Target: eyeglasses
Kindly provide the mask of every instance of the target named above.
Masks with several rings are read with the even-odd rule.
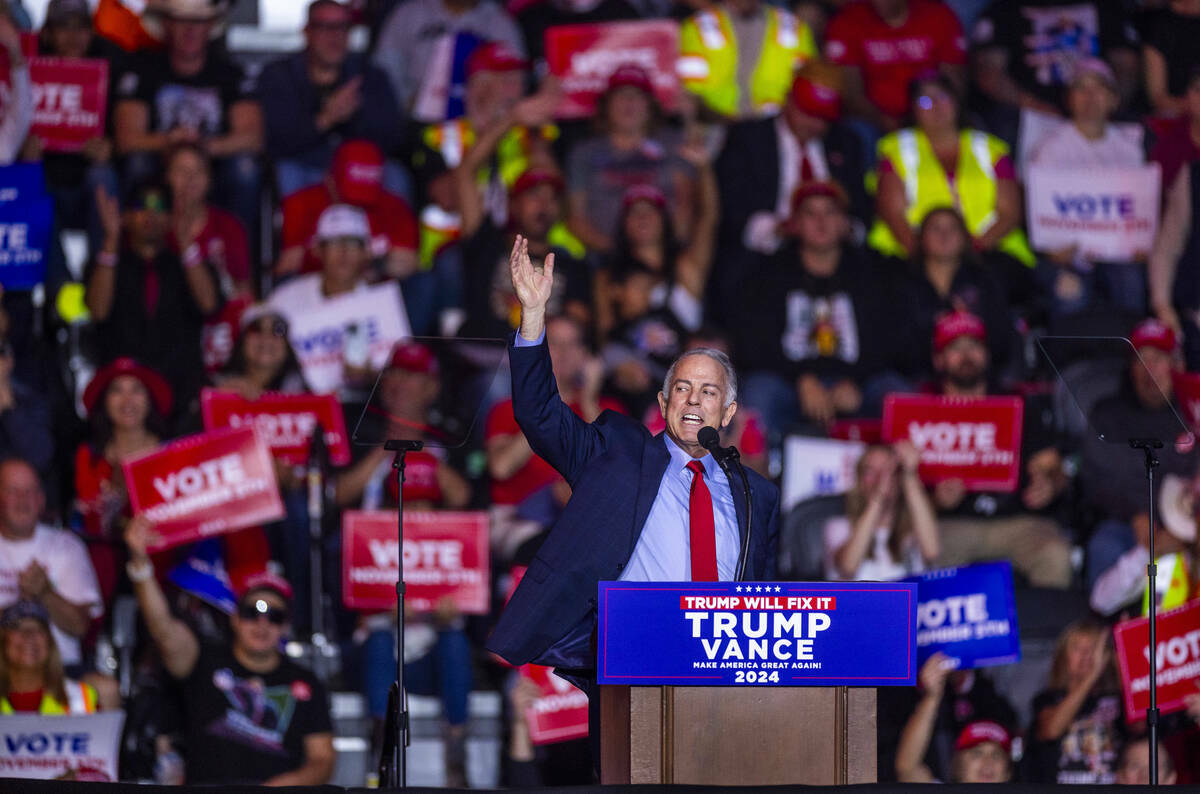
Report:
[[[257,333],[270,334],[276,337],[282,338],[286,338],[288,331],[288,327],[286,322],[280,319],[268,320],[258,322],[250,326],[248,330]]]
[[[289,613],[286,608],[274,607],[261,598],[241,604],[238,609],[239,618],[246,621],[255,621],[262,617],[266,617],[269,623],[275,626],[281,626],[287,623],[289,618]]]

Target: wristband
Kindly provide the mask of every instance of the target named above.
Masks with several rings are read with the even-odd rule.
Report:
[[[105,267],[114,267],[117,265],[118,257],[115,252],[101,251],[96,256],[96,261],[98,265]]]
[[[203,263],[203,258],[201,250],[197,243],[191,243],[183,253],[182,262],[184,268],[191,268]]]
[[[154,576],[154,568],[153,564],[150,560],[146,560],[139,565],[132,561],[128,562],[125,567],[128,578],[135,584],[147,581]]]

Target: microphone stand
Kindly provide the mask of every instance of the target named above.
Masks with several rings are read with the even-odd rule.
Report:
[[[1135,438],[1129,440],[1130,448],[1143,450],[1148,491],[1149,541],[1149,562],[1147,566],[1150,664],[1149,669],[1149,690],[1150,702],[1146,715],[1149,745],[1149,769],[1150,785],[1157,787],[1159,782],[1158,767],[1158,720],[1159,714],[1157,692],[1157,661],[1156,622],[1157,601],[1154,511],[1155,513],[1154,470],[1160,465],[1155,450],[1163,448],[1163,442],[1155,439]]]
[[[752,526],[751,492],[745,468],[740,459],[740,454],[735,446],[721,447],[717,439],[717,435],[714,431],[710,437],[700,442],[713,456],[729,481],[732,490],[733,484],[733,477],[729,465],[731,461],[736,464],[740,475],[745,501],[746,532],[741,544],[735,576],[735,581],[743,580],[748,558]]]
[[[385,788],[402,789],[407,787],[406,772],[406,757],[410,736],[409,716],[404,685],[404,669],[405,585],[403,573],[403,485],[405,481],[405,457],[408,451],[421,451],[424,442],[417,440],[388,440],[384,446],[384,450],[396,452],[392,466],[397,472],[397,493],[398,505],[397,530],[399,563],[396,590],[397,594],[396,629],[397,666],[396,679],[390,687],[379,767],[380,785]]]
[[[323,429],[318,422],[313,432],[306,471],[306,478],[309,527],[309,539],[310,639],[314,656],[313,662],[316,673],[324,680],[329,673],[328,642],[325,620],[325,605],[323,588],[322,551],[324,519],[325,464],[327,459],[327,450]]]

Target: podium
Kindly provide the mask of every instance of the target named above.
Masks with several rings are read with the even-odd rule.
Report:
[[[597,674],[599,697],[601,783],[606,784],[790,785],[838,785],[876,782],[876,686],[912,686],[916,678],[917,585],[912,583],[682,583],[600,582],[598,595]]]
[[[876,690],[872,687],[747,687],[600,686],[601,784],[801,785],[840,785],[876,782]]]

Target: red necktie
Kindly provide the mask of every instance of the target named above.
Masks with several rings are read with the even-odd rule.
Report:
[[[704,480],[704,467],[699,461],[693,460],[686,465],[694,474],[690,494],[689,510],[690,522],[690,546],[692,581],[718,581],[718,574],[715,541],[715,527],[713,503],[710,492]]]

